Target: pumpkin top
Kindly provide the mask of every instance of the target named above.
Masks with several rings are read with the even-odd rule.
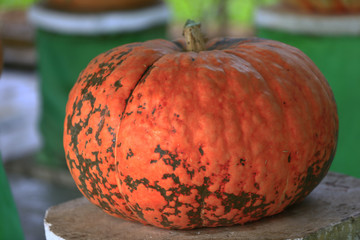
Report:
[[[201,31],[201,24],[196,22],[192,20],[187,20],[186,25],[185,23],[183,34],[185,38],[186,48],[187,51],[193,51],[197,52],[205,50],[205,42],[204,37]]]

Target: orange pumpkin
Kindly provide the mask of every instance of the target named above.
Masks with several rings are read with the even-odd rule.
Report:
[[[67,11],[80,12],[98,12],[118,10],[124,10],[140,8],[145,7],[156,4],[160,0],[100,0],[102,1],[94,0],[46,0],[45,4],[51,8],[63,10]]]
[[[338,129],[338,120],[336,106],[332,92],[326,80],[312,61],[298,49],[279,42],[255,38],[251,39],[224,38],[210,40],[204,46],[200,40],[189,37],[186,41],[191,47],[186,47],[184,41],[153,40],[142,43],[132,43],[115,48],[94,58],[80,75],[70,94],[66,109],[64,144],[68,167],[80,191],[92,202],[111,215],[164,228],[177,229],[224,226],[241,224],[279,213],[289,206],[304,199],[318,184],[327,173],[335,153]],[[197,30],[197,25],[189,25],[190,34]]]
[[[315,0],[282,0],[282,2],[291,7],[295,9],[296,9],[307,12],[324,13],[338,14],[345,13],[359,13],[360,11],[360,1],[358,0],[321,0],[323,1]]]

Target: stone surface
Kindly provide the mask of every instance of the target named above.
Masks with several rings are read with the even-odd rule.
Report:
[[[360,179],[355,178],[335,173],[329,173],[319,186],[302,202],[291,207],[282,213],[275,216],[266,218],[256,222],[240,226],[188,230],[184,231],[159,229],[154,227],[126,221],[109,216],[83,198],[74,200],[49,208],[44,219],[47,239],[131,239],[157,239],[161,240],[168,239],[194,239],[198,240],[207,239],[325,239],[337,240],[350,239],[360,239]]]

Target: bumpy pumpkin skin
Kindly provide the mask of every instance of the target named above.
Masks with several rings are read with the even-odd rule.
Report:
[[[282,0],[284,3],[296,9],[298,9],[306,12],[310,12],[328,14],[334,14],[355,13],[359,13],[360,11],[360,1],[356,0],[300,0]]]
[[[166,41],[161,49],[157,49],[156,44],[150,42],[142,44],[130,44],[113,49],[94,58],[80,75],[70,93],[66,109],[66,116],[64,128],[64,147],[68,166],[77,186],[86,198],[109,214],[134,221],[134,216],[127,206],[118,190],[115,174],[115,142],[118,126],[128,97],[142,75],[151,64],[164,54],[174,51],[165,49]]]
[[[336,149],[338,122],[336,106],[330,87],[324,77],[310,59],[297,49],[275,41],[255,39],[215,39],[207,43],[207,50],[197,53],[184,51],[182,42],[171,42],[156,40],[138,44],[125,45],[97,57],[82,73],[70,94],[66,112],[64,143],[68,166],[77,185],[88,199],[112,215],[168,229],[187,229],[205,227],[227,226],[249,222],[281,212],[288,206],[304,199],[319,183],[328,171]]]

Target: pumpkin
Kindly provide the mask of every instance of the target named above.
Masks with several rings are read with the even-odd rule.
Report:
[[[74,12],[100,12],[107,11],[122,10],[135,9],[145,7],[159,3],[159,0],[104,0],[100,1],[96,0],[46,0],[45,3],[48,7],[56,9]]]
[[[282,0],[282,2],[286,5],[291,7],[305,12],[326,13],[334,14],[351,13],[359,13],[360,11],[360,1],[356,0],[321,0],[323,1],[315,0]]]
[[[69,95],[64,126],[64,146],[68,167],[78,187],[85,197],[109,214],[125,219],[169,229],[187,229],[242,224],[279,213],[287,207],[304,199],[319,183],[327,173],[335,153],[338,129],[338,116],[333,94],[325,78],[311,60],[298,49],[276,41],[257,39],[221,38],[203,41],[197,24],[189,23],[184,30],[186,41],[153,40],[140,43],[130,43],[110,50],[94,58],[80,75]]]

